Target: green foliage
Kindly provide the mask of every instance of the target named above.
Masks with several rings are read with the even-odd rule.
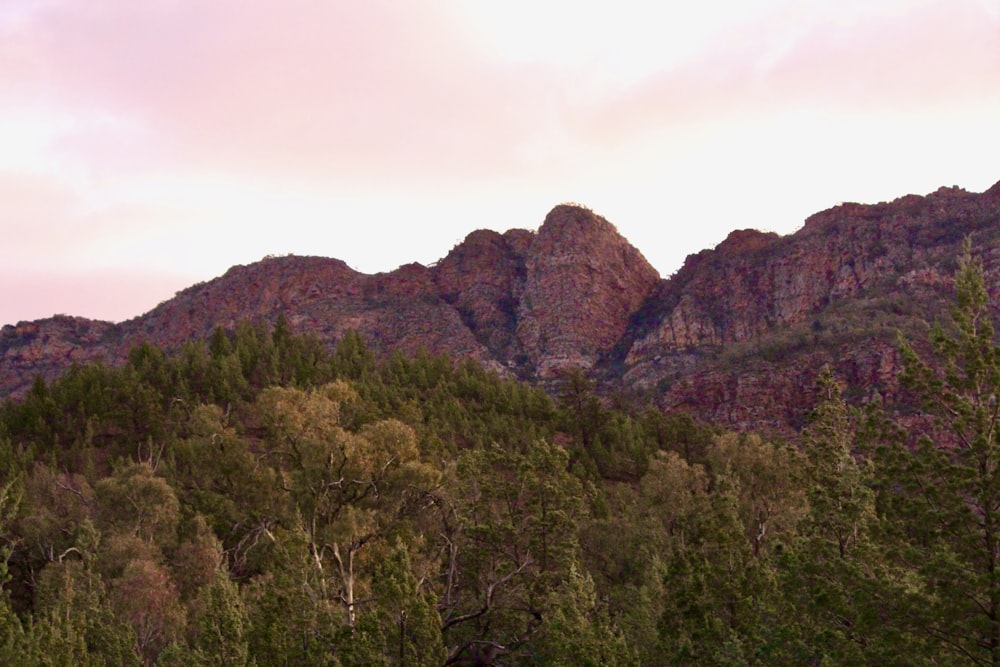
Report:
[[[318,586],[310,555],[307,536],[300,531],[276,530],[266,538],[270,543],[269,548],[274,554],[267,572],[256,577],[245,587],[244,594],[248,618],[245,634],[250,654],[259,665],[298,665],[331,667],[339,663],[335,654],[343,627],[343,615],[340,608],[330,600],[319,597],[316,593]]]
[[[203,587],[196,602],[192,622],[194,634],[191,644],[202,664],[232,667],[245,667],[249,661],[249,648],[245,637],[248,618],[246,609],[237,586],[229,577],[226,571],[220,568],[216,570],[213,580]]]
[[[125,619],[116,614],[100,574],[86,561],[68,559],[54,562],[45,567],[39,579],[39,588],[32,628],[34,639],[43,655],[60,656],[57,662],[66,661],[62,664],[116,665],[139,665],[140,661],[135,632]]]
[[[820,373],[820,402],[797,446],[753,434],[733,434],[684,414],[669,415],[618,396],[599,396],[582,373],[567,373],[557,400],[525,384],[502,379],[475,364],[427,354],[376,358],[356,332],[346,332],[334,351],[293,332],[288,322],[242,324],[171,354],[140,344],[123,367],[82,366],[0,408],[0,664],[167,665],[346,665],[999,664],[1000,623],[998,435],[1000,363],[980,266],[966,256],[958,273],[953,324],[934,329],[927,359],[904,343],[905,381],[925,409],[901,428],[875,429],[848,407],[831,372]],[[836,335],[822,322],[816,337]]]
[[[794,623],[785,630],[786,654],[836,664],[914,664],[912,655],[901,661],[899,653],[907,643],[884,618],[884,599],[890,597],[898,573],[882,558],[881,524],[876,514],[873,465],[860,454],[858,419],[843,400],[839,386],[828,367],[822,370],[817,382],[821,400],[805,433],[805,465],[802,471],[803,486],[808,502],[808,512],[801,517],[798,536],[790,543],[780,559],[780,575],[788,593],[782,601]]]
[[[601,667],[605,665],[625,665],[638,664],[624,637],[615,625],[606,607],[598,600],[593,580],[574,564],[570,567],[565,584],[551,592],[545,606],[548,611],[545,626],[533,646],[534,656],[540,664],[569,667]]]
[[[889,442],[880,452],[880,461],[889,483],[883,485],[880,499],[893,549],[893,561],[910,575],[910,584],[897,602],[897,616],[907,631],[931,651],[976,664],[1000,664],[1000,498],[1000,358],[981,263],[971,256],[971,244],[967,242],[955,281],[955,299],[950,326],[934,325],[931,334],[932,358],[925,361],[905,340],[901,347],[906,368],[902,380],[919,399],[925,412],[933,417],[933,429],[911,429],[908,438]]]
[[[112,475],[101,480],[95,487],[96,516],[99,520],[99,527],[106,533],[134,536],[148,543],[154,543],[163,547],[170,547],[175,543],[180,504],[173,489],[165,479],[156,475],[151,464],[144,463],[126,465]]]
[[[446,653],[441,630],[441,618],[437,609],[437,599],[431,590],[421,590],[421,583],[414,575],[406,545],[399,540],[384,559],[376,565],[373,580],[373,593],[378,605],[378,611],[370,617],[379,624],[377,636],[382,640],[381,660],[388,665],[411,665],[415,667],[433,667],[444,664]]]

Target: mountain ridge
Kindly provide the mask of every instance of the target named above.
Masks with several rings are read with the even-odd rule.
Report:
[[[353,328],[379,353],[425,351],[470,358],[501,373],[552,387],[565,369],[583,369],[605,389],[656,402],[663,410],[687,409],[735,427],[786,431],[800,424],[808,407],[806,387],[821,364],[830,363],[859,401],[898,394],[893,372],[897,365],[893,332],[919,330],[919,322],[945,308],[959,245],[969,235],[984,263],[990,295],[1000,296],[1000,182],[979,195],[954,187],[875,204],[844,203],[808,217],[800,230],[785,236],[748,229],[735,229],[717,246],[689,256],[675,274],[664,279],[608,220],[579,205],[559,204],[548,213],[538,230],[472,231],[443,258],[429,267],[412,262],[387,273],[361,274],[339,259],[296,256],[274,257],[234,267],[215,279],[188,287],[143,315],[118,324],[60,316],[0,328],[0,396],[24,393],[37,374],[50,380],[74,363],[123,363],[129,347],[145,340],[175,352],[188,340],[207,338],[215,328],[233,329],[240,321],[274,322],[280,314],[299,332],[314,334],[331,346]]]

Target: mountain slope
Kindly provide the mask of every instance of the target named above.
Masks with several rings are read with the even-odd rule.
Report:
[[[807,389],[821,364],[831,363],[855,400],[897,397],[895,338],[897,330],[919,335],[925,322],[945,312],[956,255],[964,238],[971,235],[975,252],[983,258],[992,295],[1000,297],[1000,183],[980,195],[952,187],[876,205],[844,204],[810,217],[800,231],[786,237],[749,230],[735,231],[718,247],[692,255],[675,275],[664,280],[609,222],[581,206],[559,205],[548,214],[538,230],[474,231],[434,266],[410,264],[388,273],[368,275],[355,272],[340,260],[315,257],[279,257],[233,268],[217,279],[188,288],[144,315],[119,325],[62,317],[4,327],[0,334],[0,393],[16,395],[26,390],[37,373],[49,379],[72,364],[96,360],[119,364],[132,346],[144,339],[172,350],[219,327],[231,328],[241,320],[274,322],[282,313],[296,331],[313,333],[332,345],[349,329],[357,329],[377,352],[421,350],[472,358],[500,372],[549,385],[565,367],[584,368],[606,388],[652,399],[665,410],[690,409],[707,418],[737,427],[785,430],[798,426],[812,401]]]
[[[647,306],[644,319],[625,355],[624,384],[656,391],[659,403],[666,408],[697,408],[705,417],[746,427],[780,427],[801,419],[811,399],[806,391],[821,364],[831,363],[857,399],[896,395],[896,335],[898,330],[922,338],[927,321],[945,316],[956,258],[966,235],[973,239],[973,252],[983,258],[991,295],[1000,298],[1000,183],[981,195],[945,187],[925,197],[909,196],[877,205],[844,204],[810,217],[802,229],[787,238],[747,231],[734,233],[715,249],[690,257],[681,271],[665,283]]]
[[[71,363],[100,359],[119,364],[131,346],[145,340],[174,351],[188,340],[207,337],[216,327],[232,328],[242,320],[274,322],[282,313],[296,331],[313,333],[334,344],[349,329],[356,329],[377,352],[424,350],[475,359],[497,370],[527,378],[550,377],[566,366],[591,367],[625,333],[631,313],[659,283],[659,275],[608,221],[579,206],[557,206],[537,231],[515,230],[502,234],[484,231],[474,232],[434,267],[410,264],[388,273],[366,275],[353,271],[343,261],[316,257],[270,257],[249,266],[236,266],[219,278],[189,288],[142,316],[118,325],[73,319],[73,332],[59,318],[5,327],[0,334],[0,392],[16,394],[25,390],[37,372],[50,378]]]

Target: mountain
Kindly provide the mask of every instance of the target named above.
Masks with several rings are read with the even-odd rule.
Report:
[[[974,253],[983,259],[991,295],[1000,297],[1000,183],[980,195],[954,187],[874,205],[843,204],[812,216],[798,232],[784,237],[751,230],[734,231],[718,247],[690,256],[676,274],[664,280],[608,221],[580,205],[555,206],[538,230],[474,231],[434,266],[411,264],[375,276],[356,272],[340,260],[316,257],[271,257],[186,289],[139,318],[118,324],[61,316],[0,329],[0,395],[20,395],[38,374],[49,380],[73,364],[97,360],[121,364],[131,347],[144,340],[171,350],[244,320],[274,322],[282,314],[296,331],[314,334],[333,345],[350,329],[356,329],[377,352],[424,350],[474,359],[496,371],[553,387],[564,369],[582,368],[606,390],[655,403],[665,410],[691,410],[704,418],[738,428],[786,431],[800,425],[812,401],[809,389],[819,368],[829,362],[854,401],[898,398],[896,337],[899,330],[920,339],[928,321],[946,315],[953,271],[964,239],[971,236]]]

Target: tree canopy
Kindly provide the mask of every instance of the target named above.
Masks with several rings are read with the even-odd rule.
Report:
[[[425,354],[376,358],[352,331],[331,351],[281,322],[272,328],[244,323],[170,355],[146,343],[135,348],[124,366],[80,365],[50,384],[39,380],[24,398],[0,406],[0,663],[14,665],[785,665],[1000,665],[1000,355],[982,269],[969,246],[957,272],[952,318],[933,327],[928,342],[901,340],[903,376],[919,410],[896,422],[875,406],[850,407],[828,368],[817,373],[814,417],[796,441],[728,432],[696,418],[600,396],[581,373],[568,373],[555,397],[467,362]]]

